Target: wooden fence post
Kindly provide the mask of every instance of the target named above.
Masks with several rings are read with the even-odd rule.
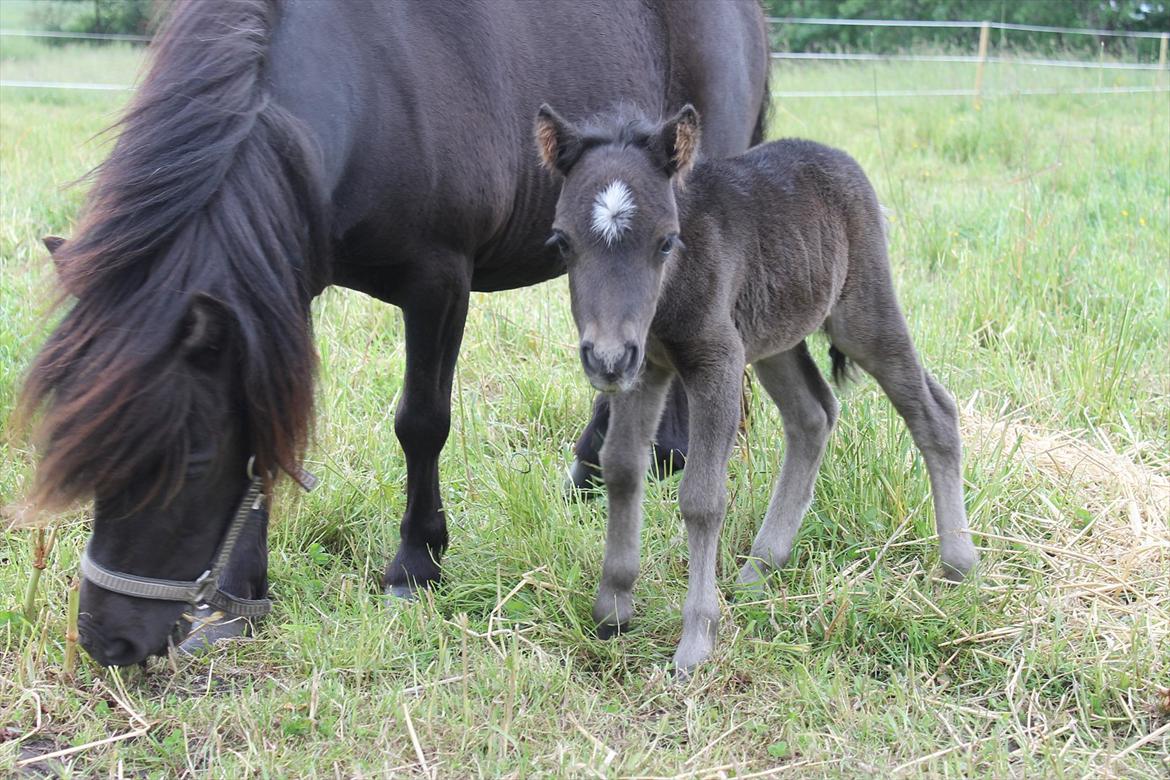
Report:
[[[990,26],[989,22],[985,20],[981,23],[980,32],[977,66],[975,80],[975,96],[974,103],[977,108],[980,103],[980,98],[982,91],[983,73],[988,50]]]

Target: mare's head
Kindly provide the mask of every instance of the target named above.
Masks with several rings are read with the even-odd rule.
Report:
[[[589,381],[597,390],[612,392],[630,387],[637,379],[645,353],[645,344],[669,263],[681,246],[675,190],[695,160],[699,139],[699,118],[690,104],[666,121],[655,123],[617,113],[577,128],[544,104],[536,117],[535,135],[542,165],[564,177],[550,241],[566,259],[573,314],[580,334],[580,358]]]
[[[31,366],[23,398],[26,411],[39,410],[39,463],[32,499],[47,509],[93,498],[95,511],[89,558],[103,569],[148,578],[195,581],[208,569],[247,487],[249,458],[261,476],[297,467],[311,423],[314,355],[308,307],[317,284],[310,261],[325,252],[324,207],[315,176],[317,157],[302,128],[264,95],[264,61],[272,4],[243,0],[228,4],[189,2],[179,5],[156,40],[152,68],[136,92],[111,154],[98,170],[73,239],[46,241],[58,267],[63,299],[72,303]],[[164,650],[186,608],[182,603],[120,595],[87,581],[82,585],[79,625],[83,647],[102,665],[129,665]],[[263,560],[248,567],[261,573],[247,582],[225,581],[225,590],[246,599],[263,595]],[[242,540],[236,551],[259,552]]]
[[[195,580],[208,569],[248,481],[249,458],[258,450],[258,440],[273,434],[254,424],[257,377],[244,364],[250,352],[248,342],[263,336],[233,305],[231,293],[178,277],[172,285],[119,289],[119,274],[83,285],[68,264],[81,262],[60,239],[46,240],[76,301],[34,363],[27,388],[30,403],[45,403],[45,413],[40,424],[42,453],[34,495],[43,507],[63,506],[77,499],[94,499],[94,525],[88,553],[101,567],[125,574],[175,580]],[[182,632],[182,613],[190,608],[181,603],[133,597],[111,592],[83,579],[79,623],[82,645],[103,665],[129,665],[166,651],[168,641]],[[266,460],[273,465],[291,442],[266,442]],[[277,340],[274,349],[297,347]],[[288,399],[270,398],[279,408]],[[187,248],[196,259],[196,243]],[[264,595],[237,591],[244,597]]]

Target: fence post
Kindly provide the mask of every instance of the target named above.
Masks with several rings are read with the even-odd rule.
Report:
[[[1167,61],[1168,47],[1170,47],[1170,33],[1164,32],[1161,37],[1159,55],[1158,85],[1160,86],[1165,77],[1165,73],[1167,66]]]
[[[976,107],[979,107],[982,87],[984,67],[987,55],[989,40],[990,24],[986,20],[981,23],[980,32],[977,66],[975,80],[975,95],[974,102]]]

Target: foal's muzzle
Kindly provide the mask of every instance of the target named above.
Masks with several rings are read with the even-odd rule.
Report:
[[[587,376],[594,387],[604,392],[614,392],[631,383],[636,376],[641,364],[641,351],[637,344],[628,341],[623,344],[609,347],[597,347],[592,342],[584,341],[580,344],[581,361]]]

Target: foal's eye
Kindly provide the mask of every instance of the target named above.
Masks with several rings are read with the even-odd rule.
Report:
[[[546,246],[556,248],[562,257],[566,257],[569,253],[570,245],[567,235],[562,230],[554,230],[545,243]]]
[[[681,242],[677,234],[668,234],[662,241],[659,246],[659,251],[661,255],[666,256],[671,254],[677,247],[681,246]]]

